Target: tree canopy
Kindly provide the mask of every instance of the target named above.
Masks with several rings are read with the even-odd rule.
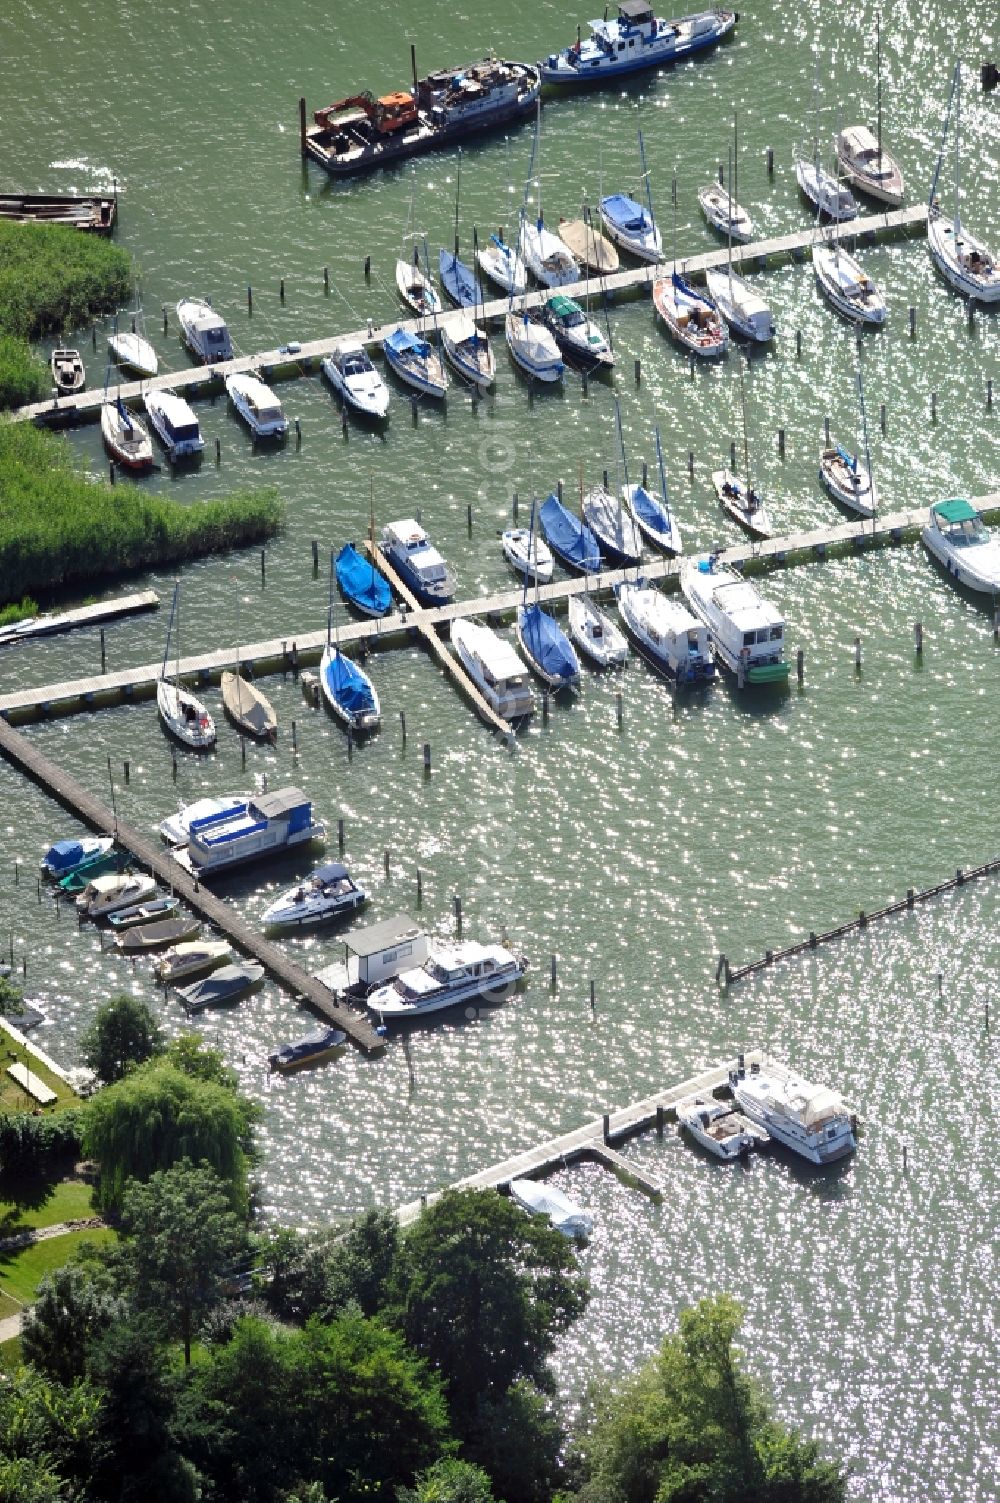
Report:
[[[148,1005],[140,999],[121,993],[102,1005],[81,1040],[80,1053],[85,1062],[105,1084],[112,1084],[123,1078],[134,1066],[141,1064],[161,1051],[162,1045],[161,1031]]]

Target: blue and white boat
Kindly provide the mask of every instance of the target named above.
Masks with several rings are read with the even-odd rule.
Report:
[[[442,248],[439,253],[439,275],[442,287],[447,297],[458,307],[472,307],[484,301],[483,289],[473,270],[460,260],[457,255]]]
[[[527,283],[526,268],[518,249],[507,244],[501,234],[490,238],[489,244],[478,249],[477,261],[484,274],[510,296],[519,296],[526,291]]]
[[[261,918],[264,928],[285,929],[300,929],[316,925],[352,912],[367,902],[367,892],[355,882],[341,863],[327,862],[315,869],[303,882],[285,892],[266,909]]]
[[[340,590],[350,604],[367,616],[378,617],[385,615],[391,607],[392,601],[390,586],[371,560],[365,557],[348,542],[337,555],[335,562],[335,573]]]
[[[454,313],[442,320],[441,335],[442,347],[446,357],[460,377],[482,391],[492,385],[496,372],[495,358],[486,333],[476,324],[470,315]]]
[[[680,529],[670,509],[659,430],[654,431],[660,479],[661,498],[657,498],[641,484],[625,484],[622,493],[643,536],[656,547],[673,556],[679,555],[683,550],[683,542]]]
[[[114,840],[110,837],[83,837],[79,839],[67,839],[56,842],[41,859],[40,868],[42,875],[54,881],[63,878],[86,863],[104,856],[113,849]]]
[[[542,83],[580,85],[604,84],[640,70],[665,66],[717,44],[735,28],[739,13],[730,10],[714,9],[674,20],[666,20],[656,17],[648,0],[619,0],[617,18],[590,21],[591,35],[585,42],[578,36],[575,44],[549,56],[538,65]]]
[[[433,546],[421,525],[413,517],[386,524],[382,534],[382,547],[386,557],[421,604],[434,607],[447,604],[454,598],[455,580],[439,551]]]
[[[650,211],[636,200],[622,193],[603,197],[599,204],[601,219],[608,237],[620,247],[638,258],[656,264],[662,259],[662,237]]]
[[[324,697],[332,712],[354,733],[365,732],[375,729],[380,721],[380,703],[372,682],[366,673],[354,662],[343,654],[336,643],[327,642],[320,664],[320,684]]]
[[[567,566],[579,572],[596,574],[601,568],[601,558],[597,540],[583,521],[568,510],[555,494],[551,494],[538,510],[541,529],[552,552]]]
[[[190,822],[187,846],[174,852],[176,860],[199,877],[210,876],[246,863],[277,857],[299,846],[325,837],[325,826],[314,817],[312,802],[299,788],[288,786],[272,792],[256,795],[236,810],[217,813]]]
[[[580,663],[573,645],[556,620],[536,603],[524,603],[518,608],[516,630],[519,643],[531,667],[546,684],[555,689],[570,687],[578,681],[580,674]]]
[[[710,637],[707,629],[682,602],[667,596],[647,580],[637,577],[623,582],[617,589],[618,611],[624,626],[644,657],[671,681],[686,685],[709,682],[715,677],[715,665]]]
[[[388,364],[400,379],[423,394],[440,399],[444,398],[448,385],[448,379],[441,359],[428,341],[397,326],[382,342],[383,353]]]
[[[171,461],[200,453],[206,447],[197,417],[189,403],[175,392],[166,389],[148,390],[144,394],[144,404],[151,423],[168,452]]]
[[[346,1034],[342,1031],[327,1025],[310,1034],[282,1046],[268,1056],[268,1066],[271,1071],[287,1072],[321,1062],[329,1058],[346,1044]]]

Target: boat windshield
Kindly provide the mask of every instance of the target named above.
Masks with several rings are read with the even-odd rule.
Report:
[[[947,528],[947,535],[950,543],[961,546],[973,546],[989,542],[989,534],[980,517],[966,519]]]

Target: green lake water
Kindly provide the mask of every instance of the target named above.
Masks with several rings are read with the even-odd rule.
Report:
[[[586,673],[582,692],[502,750],[416,644],[370,661],[386,716],[381,732],[353,753],[326,714],[308,710],[293,679],[266,681],[284,730],[277,747],[241,753],[222,716],[216,755],[172,760],[151,702],[45,723],[28,733],[104,797],[112,757],[119,813],[145,829],[198,793],[297,781],[332,827],[345,818],[347,864],[370,891],[369,920],[416,907],[416,866],[423,872],[422,920],[437,937],[453,933],[452,895],[462,895],[466,935],[508,935],[534,964],[527,989],[501,1008],[431,1023],[371,1062],[352,1052],[332,1065],[267,1086],[266,1053],[306,1024],[275,987],[205,1024],[264,1108],[260,1199],[267,1215],[302,1226],[415,1196],[754,1044],[839,1087],[865,1120],[858,1156],[820,1177],[776,1157],[731,1171],[654,1137],[627,1149],[666,1185],[658,1208],[592,1166],[559,1177],[598,1223],[584,1261],[595,1283],[592,1307],[558,1352],[562,1391],[571,1404],[591,1376],[632,1370],[691,1299],[724,1287],[747,1303],[746,1359],[775,1392],[780,1412],[850,1462],[857,1499],[984,1500],[998,1496],[996,1035],[1000,888],[990,879],[720,994],[712,980],[720,949],[737,963],[984,860],[998,848],[993,776],[1000,684],[990,608],[954,591],[916,545],[771,574],[765,584],[806,656],[805,686],[775,697],[740,696],[729,682],[678,701],[635,659],[617,679]],[[341,6],[36,4],[0,16],[7,75],[0,180],[26,192],[121,188],[119,242],[134,254],[160,367],[186,366],[171,309],[184,294],[210,295],[245,352],[379,322],[396,308],[392,269],[410,213],[435,253],[454,236],[457,157],[446,152],[389,174],[336,185],[298,159],[297,104],[405,82],[413,40],[422,71],[483,52],[533,59],[571,40],[587,14],[560,3]],[[418,511],[470,597],[509,584],[497,537],[512,502],[615,469],[614,395],[619,396],[630,467],[651,459],[659,424],[672,498],[691,549],[738,538],[716,505],[709,478],[739,436],[735,358],[692,375],[639,300],[608,312],[619,365],[614,378],[530,395],[499,341],[497,392],[475,409],[458,393],[414,422],[397,388],[387,431],[347,430],[317,376],[281,387],[303,442],[256,452],[221,400],[198,405],[204,433],[223,459],[143,483],[190,505],[256,479],[278,485],[288,525],[268,548],[265,590],[256,552],[194,564],[182,573],[183,651],[321,627],[327,589],[310,556],[364,533],[371,490],[380,522]],[[725,158],[739,112],[740,196],[764,237],[806,225],[791,158],[813,139],[815,46],[819,45],[822,138],[844,120],[875,120],[874,8],[777,2],[746,7],[732,42],[704,60],[600,94],[546,99],[540,183],[548,220],[639,182],[636,130],[642,128],[661,224],[683,255],[710,248],[695,195]],[[967,309],[939,280],[919,239],[862,252],[890,305],[886,328],[861,342],[874,469],[886,507],[998,489],[1000,418],[984,404],[987,379],[1000,391],[997,318]],[[821,303],[807,262],[761,276],[780,330],[774,348],[751,359],[745,383],[751,460],[781,532],[835,519],[814,475],[824,416],[853,445],[857,427],[854,334]],[[884,8],[884,126],[915,203],[928,191],[956,44],[968,66],[963,113],[964,216],[989,243],[1000,244],[999,97],[978,92],[978,64],[999,49],[995,15],[938,1]],[[180,1008],[37,896],[26,872],[72,821],[7,768],[0,768],[0,931],[49,1017],[38,1042],[68,1065],[99,1001],[123,986],[151,1000],[170,1031],[182,1027]],[[460,234],[516,221],[532,146],[528,127],[462,152]],[[5,689],[97,671],[98,633],[81,632],[4,653]],[[109,667],[148,662],[163,651],[164,612],[107,629]],[[287,873],[249,873],[224,890],[249,918],[262,913]],[[310,969],[340,956],[336,935],[292,943]],[[77,331],[94,383],[102,379],[104,329]],[[67,440],[103,471],[99,432],[90,424]],[[433,775],[422,776],[421,742],[433,746]],[[923,659],[913,655],[914,621],[924,623]],[[559,985],[548,987],[549,953],[559,954]],[[138,579],[168,595],[168,575]]]

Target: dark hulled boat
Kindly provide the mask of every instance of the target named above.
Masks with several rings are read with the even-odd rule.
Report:
[[[36,223],[64,225],[102,234],[111,234],[117,215],[117,196],[13,194],[0,194],[0,217],[11,219],[21,223]]]

